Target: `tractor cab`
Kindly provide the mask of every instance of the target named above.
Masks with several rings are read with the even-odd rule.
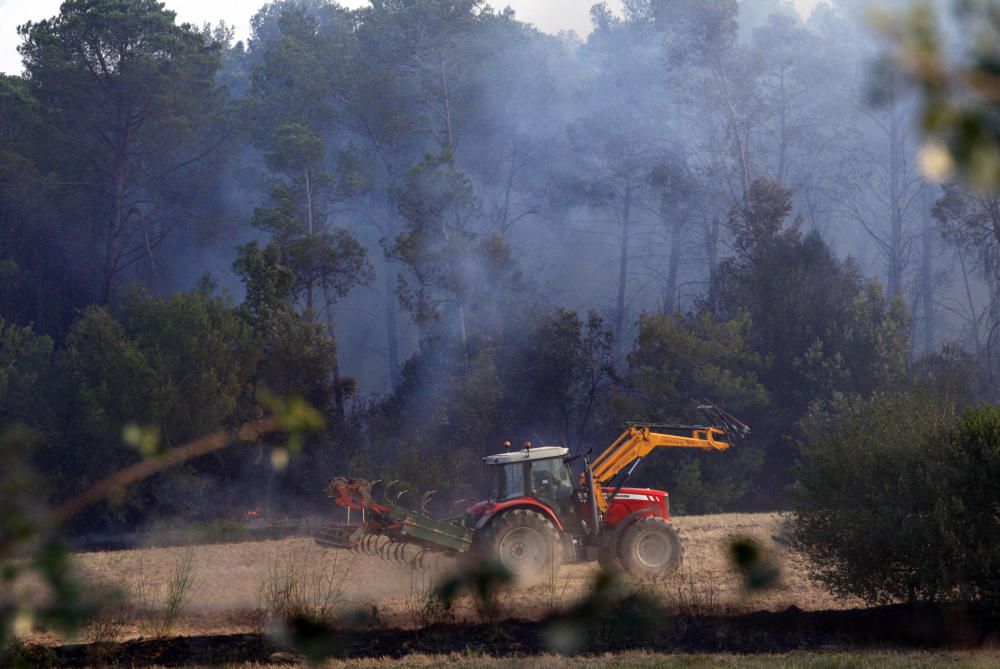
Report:
[[[519,498],[535,498],[555,507],[561,506],[573,497],[572,477],[565,459],[569,449],[556,446],[544,446],[502,453],[485,457],[484,463],[488,469],[489,495],[491,501],[500,503]]]
[[[486,499],[475,504],[466,510],[472,525],[476,526],[486,522],[491,516],[507,508],[532,506],[548,515],[561,524],[568,517],[573,515],[574,480],[566,459],[569,449],[557,446],[540,446],[508,451],[483,457],[488,487],[485,492]]]

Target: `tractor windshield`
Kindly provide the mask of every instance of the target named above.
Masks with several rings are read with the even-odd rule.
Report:
[[[537,460],[494,465],[490,466],[492,479],[491,498],[497,501],[502,501],[525,496],[533,496],[555,506],[569,499],[573,491],[572,478],[563,458],[549,458]]]
[[[552,458],[532,462],[532,489],[533,495],[551,504],[564,502],[572,496],[573,488],[568,468],[562,458]]]

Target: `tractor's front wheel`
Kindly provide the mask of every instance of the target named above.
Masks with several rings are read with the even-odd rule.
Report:
[[[632,576],[641,578],[672,575],[680,566],[682,559],[682,546],[678,535],[669,522],[659,517],[649,516],[638,519],[623,532],[618,547],[618,555],[625,570]]]
[[[538,512],[525,509],[514,509],[503,513],[483,530],[479,551],[480,555],[497,561],[512,574],[519,583],[528,584],[540,582],[556,572],[561,563],[561,545],[558,531],[550,521]]]

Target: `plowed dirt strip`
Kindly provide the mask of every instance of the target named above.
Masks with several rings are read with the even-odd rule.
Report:
[[[731,653],[754,656],[808,650],[849,650],[856,655],[866,650],[949,649],[995,649],[997,619],[977,618],[944,608],[891,606],[877,608],[811,612],[794,609],[725,616],[668,617],[648,622],[648,628],[630,630],[617,625],[606,627],[566,617],[540,621],[508,620],[497,623],[440,624],[418,630],[386,629],[329,631],[324,639],[339,658],[407,658],[415,654],[469,653],[470,648],[486,657],[543,656],[551,652],[551,630],[579,624],[579,641],[572,652],[602,655],[640,651],[662,653]],[[25,653],[47,656],[53,666],[87,667],[98,662],[111,666],[151,666],[228,665],[241,662],[286,662],[295,658],[272,639],[239,634],[138,640],[96,647],[92,645],[66,645],[55,648],[30,648]]]

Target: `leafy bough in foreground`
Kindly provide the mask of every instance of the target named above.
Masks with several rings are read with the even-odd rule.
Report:
[[[26,633],[39,625],[70,635],[87,621],[94,609],[83,599],[81,586],[71,577],[69,555],[59,538],[59,529],[71,518],[90,505],[114,495],[130,485],[192,459],[215,452],[237,443],[253,443],[268,435],[285,434],[284,443],[274,448],[271,464],[279,468],[287,464],[289,454],[300,451],[304,435],[323,429],[324,419],[319,413],[299,399],[285,401],[264,395],[262,401],[271,413],[231,430],[220,430],[175,448],[160,448],[155,431],[129,426],[125,431],[125,439],[144,455],[143,459],[106,477],[79,494],[49,509],[45,508],[40,483],[26,462],[34,435],[22,425],[9,428],[0,436],[0,470],[5,471],[0,483],[0,649],[6,648],[12,636]],[[19,591],[18,584],[29,573],[34,573],[50,592],[43,604]]]

